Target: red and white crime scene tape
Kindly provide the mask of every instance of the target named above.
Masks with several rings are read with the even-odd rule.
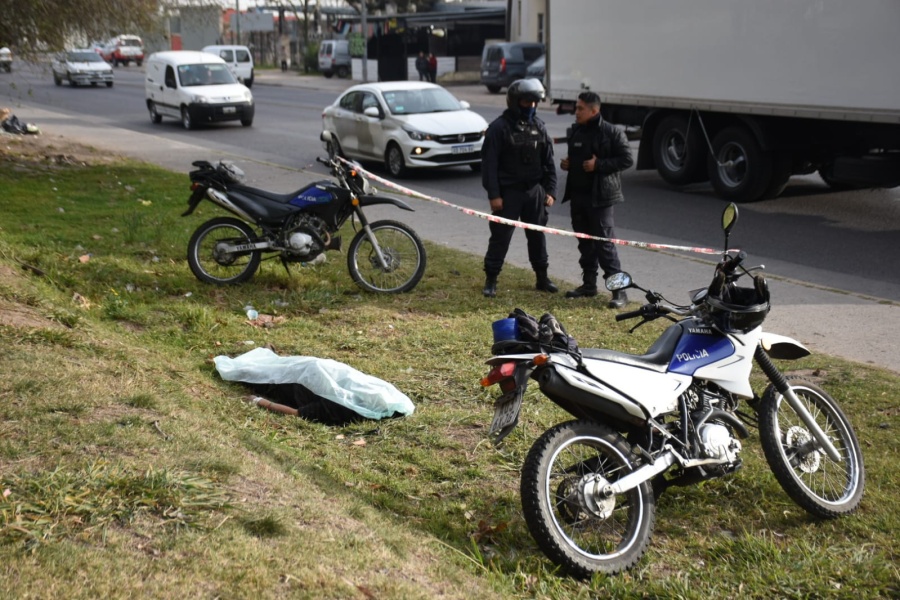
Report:
[[[723,251],[709,248],[682,246],[597,237],[586,234],[516,221],[453,204],[442,199],[424,194],[382,178],[362,168],[357,164],[338,157],[341,161],[346,163],[363,174],[366,178],[377,182],[392,190],[409,196],[443,205],[457,210],[463,213],[493,222],[500,223],[523,229],[529,229],[551,234],[592,240],[609,242],[618,245],[650,249],[674,250],[705,254],[719,254]]]

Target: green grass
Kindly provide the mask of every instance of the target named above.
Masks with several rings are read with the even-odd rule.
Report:
[[[815,521],[788,499],[767,468],[755,435],[745,444],[745,467],[734,476],[668,492],[659,501],[656,531],[649,551],[637,568],[623,575],[578,581],[559,575],[530,538],[520,512],[518,474],[528,448],[543,431],[568,417],[534,390],[528,393],[520,426],[499,449],[485,441],[495,392],[478,386],[491,346],[490,323],[515,308],[554,313],[581,345],[642,352],[662,327],[645,326],[631,336],[598,301],[569,301],[533,291],[533,274],[511,268],[504,272],[505,291],[495,301],[481,298],[481,259],[429,244],[429,271],[413,293],[394,296],[370,295],[353,286],[343,256],[332,253],[324,265],[292,269],[289,277],[277,261],[269,261],[247,285],[221,288],[201,284],[190,274],[184,253],[189,235],[202,221],[217,214],[209,204],[181,219],[188,194],[188,177],[129,162],[90,166],[55,165],[0,155],[3,218],[0,228],[0,318],[0,340],[0,495],[0,583],[7,597],[95,597],[526,598],[886,598],[898,595],[898,564],[894,541],[899,525],[897,375],[820,355],[781,367],[811,371],[842,404],[862,441],[867,470],[867,492],[858,514],[836,521]],[[240,401],[247,389],[219,379],[210,359],[267,345],[282,355],[306,355],[337,360],[397,385],[417,406],[412,417],[333,428],[259,410]],[[277,319],[270,328],[250,325],[242,308],[247,304]]]

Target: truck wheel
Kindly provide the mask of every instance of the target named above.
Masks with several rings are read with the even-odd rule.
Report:
[[[327,71],[323,72],[324,77],[328,79],[333,78],[334,72],[330,71]]]
[[[721,198],[739,203],[746,202],[754,202],[762,199],[772,180],[773,168],[773,160],[770,154],[763,151],[753,134],[743,127],[733,126],[724,129],[717,134],[712,142],[713,152],[709,155],[707,164],[709,177],[716,194]]]
[[[154,124],[159,124],[162,120],[162,115],[158,111],[155,103],[151,101],[148,104],[148,108],[151,122]]]
[[[337,76],[342,79],[347,78],[349,75],[349,71],[348,67],[344,66],[340,66],[337,70]]]
[[[818,169],[818,174],[831,190],[840,191],[850,191],[854,190],[865,189],[865,186],[842,182],[834,179],[833,175],[834,171],[834,167],[833,163],[829,163],[822,166]]]
[[[193,126],[192,120],[188,109],[185,105],[181,109],[181,116],[182,124],[185,130],[192,130]]]
[[[654,161],[659,175],[667,182],[674,185],[684,185],[705,180],[705,158],[707,153],[698,122],[691,122],[689,129],[688,121],[684,116],[674,114],[663,118],[657,127],[653,137]]]

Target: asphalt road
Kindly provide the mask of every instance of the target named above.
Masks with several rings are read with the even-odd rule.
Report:
[[[900,331],[900,270],[892,262],[900,236],[900,190],[873,190],[838,193],[830,191],[817,176],[794,178],[781,199],[741,206],[741,219],[729,245],[747,250],[753,264],[766,264],[775,301],[766,328],[798,339],[815,350],[900,371],[895,335]],[[0,76],[0,106],[9,106],[20,119],[38,123],[45,135],[60,135],[186,172],[192,160],[230,158],[246,171],[250,184],[286,193],[324,175],[324,169],[313,160],[323,152],[318,138],[322,109],[352,82],[260,71],[253,89],[258,109],[252,128],[224,124],[188,132],[172,119],[153,126],[143,105],[143,79],[139,68],[117,68],[114,89],[55,87],[49,74],[23,68]],[[617,209],[618,236],[623,239],[683,246],[720,247],[723,241],[717,225],[723,205],[705,184],[679,191],[670,188],[653,173],[630,171],[623,177],[627,201]],[[641,284],[669,295],[674,300],[684,300],[687,290],[705,286],[710,275],[710,256],[622,247],[623,264]],[[436,203],[416,202],[417,213],[384,213],[407,222],[427,239],[481,255],[487,243],[486,223]],[[459,206],[484,210],[486,203],[479,177],[464,168],[420,172],[399,183]],[[579,282],[575,239],[550,235],[551,275],[570,284]],[[504,96],[488,94],[482,86],[457,86],[450,89],[490,121],[503,109]],[[552,135],[562,135],[572,118],[540,110]],[[517,233],[508,259],[517,264],[527,265],[524,236]],[[549,226],[571,230],[566,207],[556,208]],[[503,276],[497,314],[510,310],[502,301]],[[378,165],[368,165],[376,174],[385,175]],[[479,293],[482,281],[473,282],[473,293]],[[538,294],[534,311],[540,311]]]

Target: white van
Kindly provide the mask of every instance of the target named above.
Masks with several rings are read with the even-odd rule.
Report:
[[[211,45],[203,48],[202,51],[217,55],[227,63],[239,81],[249,88],[252,87],[254,76],[254,65],[252,55],[248,47],[237,45]]]
[[[165,51],[152,54],[147,61],[145,85],[146,103],[152,123],[160,123],[163,116],[180,119],[185,129],[191,129],[202,123],[237,120],[245,127],[252,126],[255,108],[252,95],[248,88],[237,81],[225,61],[213,54],[193,51]]]
[[[349,76],[351,71],[351,58],[348,40],[323,40],[320,45],[318,55],[318,69],[327,78],[331,78],[336,73],[339,78],[345,78]]]

